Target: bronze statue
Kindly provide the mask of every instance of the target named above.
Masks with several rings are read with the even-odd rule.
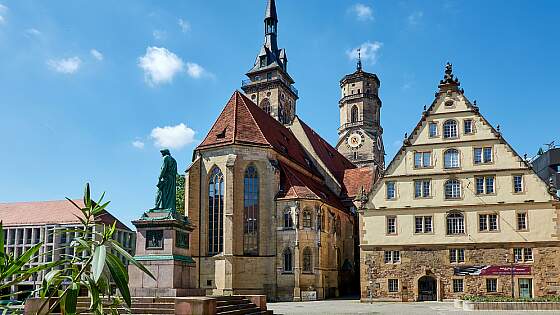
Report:
[[[163,161],[157,185],[157,192],[155,204],[155,209],[168,209],[174,212],[176,211],[176,184],[177,168],[177,164],[176,160],[172,157],[168,149],[164,149],[160,151],[163,157]]]

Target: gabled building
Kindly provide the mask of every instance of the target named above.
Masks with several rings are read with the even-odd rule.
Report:
[[[191,234],[190,249],[197,268],[194,273],[199,288],[205,289],[207,294],[223,295],[236,294],[266,294],[269,300],[281,300],[294,301],[332,297],[358,290],[357,244],[354,199],[361,191],[369,191],[381,171],[374,162],[359,168],[327,142],[296,114],[297,91],[293,86],[294,81],[288,73],[286,51],[277,47],[277,17],[275,1],[269,0],[264,20],[265,41],[252,68],[246,75],[250,78],[242,83],[243,93],[235,91],[201,144],[194,150],[192,163],[187,169],[185,189],[185,210],[189,220],[198,228]]]
[[[560,294],[560,204],[547,185],[507,142],[498,128],[494,128],[480,112],[478,107],[467,99],[452,71],[452,66],[447,64],[444,78],[440,83],[433,103],[424,111],[420,120],[411,133],[404,138],[403,145],[369,195],[369,199],[359,212],[361,271],[361,296],[363,300],[386,299],[404,301],[418,301],[452,299],[466,295],[513,295],[525,298]]]

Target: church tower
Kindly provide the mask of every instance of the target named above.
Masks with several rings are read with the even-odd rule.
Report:
[[[336,147],[338,151],[351,161],[358,166],[376,165],[384,170],[384,147],[382,137],[383,129],[380,124],[380,115],[381,101],[378,96],[378,91],[380,84],[378,77],[374,74],[363,71],[360,57],[358,56],[357,69],[354,73],[347,75],[340,80],[341,94],[341,98],[339,102],[340,118],[339,139]]]
[[[286,125],[290,125],[295,117],[296,111],[296,102],[298,98],[298,92],[293,85],[294,81],[288,73],[287,67],[288,61],[285,49],[279,49],[277,43],[277,28],[278,20],[276,10],[275,0],[268,0],[264,21],[264,26],[265,40],[255,61],[253,68],[246,74],[249,79],[242,81],[242,89],[251,100],[277,120]]]

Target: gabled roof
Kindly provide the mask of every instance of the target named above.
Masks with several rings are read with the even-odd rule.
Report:
[[[298,117],[300,123],[315,152],[339,184],[343,185],[344,172],[349,169],[354,169],[357,167],[340,153],[325,140]]]
[[[80,224],[78,217],[83,217],[80,210],[67,200],[58,200],[56,201],[17,202],[11,203],[0,203],[0,219],[4,226],[34,225],[55,224]],[[111,225],[116,221],[117,228],[131,231],[128,227],[108,212],[104,211],[96,217],[96,222],[102,223],[107,225]],[[83,207],[84,205],[83,200],[73,200],[78,206]]]
[[[282,173],[283,189],[278,194],[277,198],[286,199],[313,199],[322,200],[326,203],[338,209],[346,211],[346,207],[342,203],[339,197],[329,190],[325,184],[305,175],[293,168],[283,163],[279,163]]]
[[[361,191],[363,186],[365,192],[370,192],[374,184],[379,177],[379,172],[377,166],[373,167],[365,167],[350,169],[345,170],[343,180],[345,191],[342,192],[348,197],[356,197]]]
[[[230,99],[205,138],[196,150],[235,144],[246,145],[254,145],[272,148],[280,154],[293,161],[317,175],[321,175],[309,168],[309,159],[298,140],[291,131],[255,104],[248,98],[237,90]]]

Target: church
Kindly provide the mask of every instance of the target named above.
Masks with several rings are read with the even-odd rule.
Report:
[[[270,301],[295,301],[335,297],[359,292],[358,224],[354,200],[369,191],[384,169],[384,151],[380,121],[381,102],[378,96],[380,82],[376,75],[364,71],[359,61],[355,71],[340,80],[341,91],[339,140],[334,148],[297,115],[298,92],[288,71],[287,51],[278,47],[276,1],[268,0],[264,21],[264,41],[241,87],[243,92],[235,91],[201,143],[194,151],[192,164],[187,168],[185,190],[185,213],[196,229],[190,236],[190,251],[196,264],[195,283],[209,295],[266,294]]]

